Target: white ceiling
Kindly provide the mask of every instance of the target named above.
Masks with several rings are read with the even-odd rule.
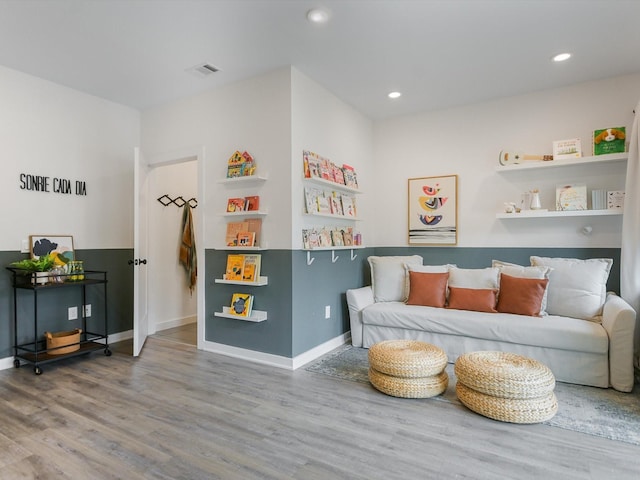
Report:
[[[144,109],[256,75],[290,64],[374,120],[420,111],[439,109],[640,71],[640,0],[443,0],[439,1],[371,0],[236,0],[232,1],[202,0],[0,0],[0,64],[132,107]],[[306,19],[307,10],[320,6],[330,11],[331,19],[326,25],[312,25]],[[185,72],[188,68],[207,61],[221,69],[219,73],[204,79]],[[562,64],[552,64],[551,55],[566,51],[573,52],[573,58]],[[391,90],[400,90],[404,96],[394,102],[385,96]]]

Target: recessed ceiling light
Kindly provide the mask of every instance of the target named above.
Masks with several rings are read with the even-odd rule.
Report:
[[[330,16],[328,11],[319,8],[315,8],[307,11],[307,18],[310,22],[315,23],[324,23],[328,21]]]
[[[561,53],[559,54],[558,54],[553,57],[552,58],[554,62],[562,62],[567,60],[572,57],[570,53]]]
[[[395,92],[390,92],[388,95],[388,97],[392,99],[396,99],[400,97],[402,94],[401,92],[393,91]]]

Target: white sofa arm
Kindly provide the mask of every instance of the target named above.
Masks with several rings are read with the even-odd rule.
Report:
[[[357,347],[361,347],[363,338],[362,327],[362,310],[369,305],[373,304],[374,302],[373,292],[371,286],[368,286],[359,288],[347,290],[346,295],[350,320],[350,324],[352,345]]]
[[[631,392],[634,384],[634,369],[633,365],[634,345],[634,331],[636,327],[636,312],[628,303],[616,294],[608,293],[603,311],[602,324],[609,336],[610,385],[616,390],[624,392]]]

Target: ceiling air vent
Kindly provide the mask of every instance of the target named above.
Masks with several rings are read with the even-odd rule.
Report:
[[[199,64],[188,69],[187,71],[201,78],[207,77],[217,72],[219,72],[219,68],[218,68],[213,65],[209,63],[202,63],[204,64]]]

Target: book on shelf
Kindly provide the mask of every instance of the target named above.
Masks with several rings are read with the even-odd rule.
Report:
[[[232,178],[244,176],[249,176],[255,174],[255,165],[254,158],[246,151],[242,152],[236,150],[227,161],[227,178]]]
[[[327,228],[321,228],[318,232],[319,246],[322,247],[329,247],[333,246],[332,235],[331,237],[331,232],[332,231]]]
[[[251,247],[255,246],[255,232],[245,231],[240,231],[237,236],[237,247]]]
[[[356,209],[355,198],[348,195],[343,194],[341,197],[342,208],[344,216],[352,217],[356,217]]]
[[[624,209],[624,203],[625,191],[607,191],[607,209]]]
[[[261,236],[262,218],[248,218],[244,221],[247,225],[247,231],[254,234],[254,242],[253,246],[261,246]]]
[[[245,209],[245,199],[243,198],[229,198],[227,204],[227,209],[226,211],[230,213],[242,211]]]
[[[344,246],[344,240],[343,231],[338,229],[335,229],[331,231],[332,244],[337,247]]]
[[[332,192],[331,196],[329,197],[330,201],[331,213],[335,215],[339,215],[342,216],[344,215],[342,205],[341,199],[336,192]]]
[[[231,222],[227,223],[225,241],[226,246],[238,246],[238,233],[249,230],[249,223],[246,221],[242,221],[240,222]]]
[[[317,231],[314,227],[310,229],[303,229],[303,242],[304,248],[308,249],[312,249],[320,247],[319,236]]]
[[[580,138],[573,138],[575,139],[570,139],[555,141],[553,143],[553,160],[559,160],[577,158],[583,157],[582,156],[581,142]]]
[[[613,127],[611,128],[601,129],[593,131],[593,156],[615,153],[621,153],[625,152],[626,144],[626,131],[625,127]]]
[[[566,211],[587,210],[587,189],[586,185],[580,184],[572,184],[568,185],[556,186],[556,211]]]
[[[251,282],[256,282],[259,280],[261,267],[261,254],[243,254],[244,260],[242,275],[242,281]]]
[[[331,207],[330,198],[327,197],[323,195],[319,195],[316,199],[317,203],[317,212],[321,214],[331,214]]]
[[[342,168],[344,177],[344,184],[349,187],[354,188],[358,188],[357,176],[355,170],[351,165],[343,164]]]
[[[304,174],[305,178],[320,178],[320,157],[313,152],[308,151],[304,150],[303,153],[303,164]]]
[[[226,272],[224,278],[225,280],[236,281],[242,281],[243,277],[243,274],[245,258],[244,255],[238,254],[228,254],[227,259]]]
[[[339,184],[344,185],[345,183],[344,173],[342,168],[337,166],[338,165],[333,165],[333,171],[334,179],[335,183]]]
[[[247,211],[258,211],[260,206],[260,197],[256,195],[257,196],[248,196],[244,198],[244,209]]]
[[[344,245],[347,246],[353,246],[353,233],[352,228],[348,228],[343,231],[343,237]]]
[[[231,314],[243,317],[249,317],[251,314],[253,306],[253,294],[238,293],[234,293],[232,296],[230,309],[229,311]]]
[[[329,181],[334,181],[333,172],[330,161],[328,159],[324,158],[320,158],[320,175],[322,179]]]
[[[309,187],[305,187],[304,191],[305,199],[306,213],[311,214],[318,213],[318,209],[317,198],[321,193],[318,189]]]

